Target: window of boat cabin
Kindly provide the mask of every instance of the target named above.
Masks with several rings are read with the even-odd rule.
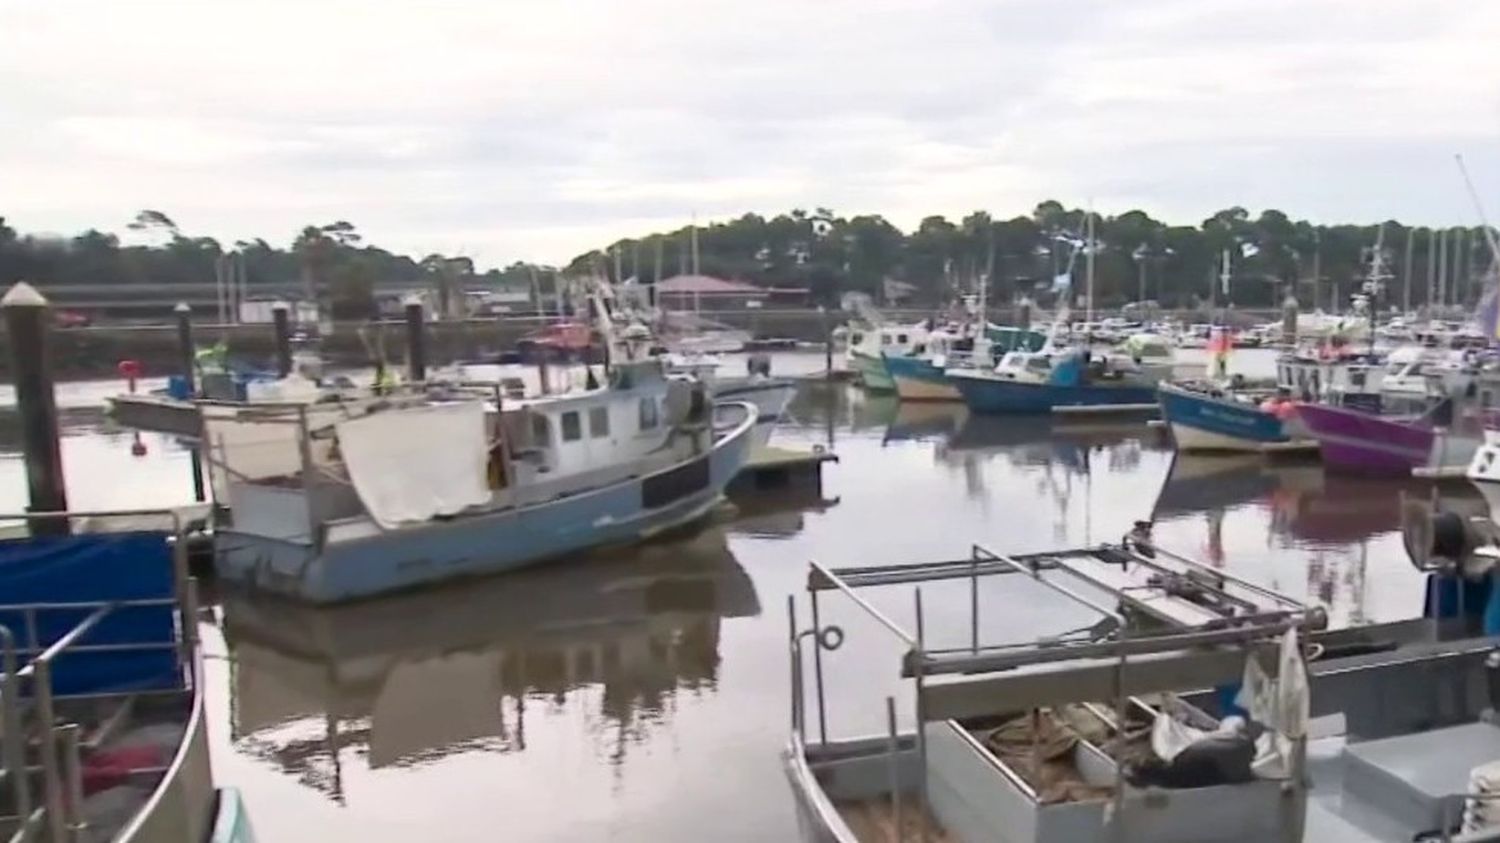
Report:
[[[561,414],[561,435],[564,442],[579,441],[582,437],[581,417],[578,411],[569,411]]]
[[[888,345],[892,343],[892,337],[887,334],[881,334],[881,345]]]
[[[898,334],[895,341],[899,344],[904,345],[908,342],[908,335],[904,334]]]
[[[532,436],[535,446],[542,448],[548,447],[550,434],[548,418],[543,415],[537,414],[532,416]]]
[[[849,341],[851,345],[857,346],[863,344],[863,335],[859,332],[855,332],[850,335]]]
[[[646,397],[639,400],[639,428],[643,431],[655,429],[659,424],[659,409],[655,397]]]
[[[1349,375],[1350,383],[1351,387],[1362,390],[1365,387],[1367,375],[1365,369],[1355,368],[1351,368]]]
[[[589,429],[591,438],[603,438],[609,436],[609,418],[608,407],[602,406],[591,408],[589,412]]]

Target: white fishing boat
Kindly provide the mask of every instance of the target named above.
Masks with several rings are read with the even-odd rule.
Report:
[[[697,520],[713,509],[747,458],[758,413],[745,402],[713,403],[701,381],[667,374],[662,359],[649,353],[649,331],[627,331],[619,338],[606,334],[613,362],[584,389],[512,401],[499,394],[452,388],[438,395],[408,390],[358,402],[267,408],[203,405],[203,437],[217,501],[228,506],[230,520],[216,529],[216,566],[223,580],[320,604],[352,600],[453,578],[512,570],[599,545],[633,542]]]
[[[725,373],[723,361],[716,355],[694,354],[667,354],[664,359],[669,374],[689,375],[705,384],[714,401],[743,401],[754,405],[756,414],[755,447],[763,447],[768,443],[776,425],[782,418],[796,391],[797,382],[792,379],[772,376],[770,357],[759,353],[746,358],[746,370],[744,374]]]

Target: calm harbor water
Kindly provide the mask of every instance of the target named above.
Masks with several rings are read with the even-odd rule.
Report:
[[[801,593],[808,558],[834,566],[964,558],[975,542],[1007,553],[1118,539],[1136,519],[1154,518],[1159,543],[1324,606],[1339,626],[1406,617],[1421,611],[1421,580],[1400,551],[1399,502],[1403,491],[1427,496],[1428,487],[1326,476],[1316,463],[1237,458],[1177,459],[1158,433],[1142,424],[970,418],[960,407],[900,404],[840,386],[808,384],[774,439],[789,447],[822,445],[840,456],[826,471],[823,499],[771,497],[728,509],[710,526],[652,544],[521,573],[326,611],[225,595],[206,629],[216,777],[243,790],[264,840],[781,840],[795,837],[792,803],[778,760],[788,726],[787,594]],[[67,384],[59,390],[68,428],[64,454],[74,508],[167,505],[191,500],[188,453],[169,437],[145,433],[146,456],[131,455],[132,433],[111,428],[99,405],[119,384]],[[830,721],[836,734],[881,729],[884,694],[894,689],[896,646],[834,598],[825,603],[825,620],[847,625],[849,645],[828,658]],[[986,640],[1068,627],[1067,611],[1012,576],[982,584],[980,628]],[[929,627],[939,643],[968,640],[968,585],[924,590]],[[0,413],[0,510],[18,511],[25,495],[13,413]],[[909,593],[873,593],[872,598],[901,622],[913,616]],[[1484,511],[1479,493],[1462,484],[1441,490],[1452,504]],[[776,360],[782,372],[819,368],[821,356],[785,355]],[[1236,356],[1254,374],[1269,356]]]

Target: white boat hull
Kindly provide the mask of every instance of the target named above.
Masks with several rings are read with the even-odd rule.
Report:
[[[1244,453],[1260,453],[1264,450],[1262,442],[1209,431],[1173,421],[1170,426],[1171,434],[1179,451],[1237,452]]]

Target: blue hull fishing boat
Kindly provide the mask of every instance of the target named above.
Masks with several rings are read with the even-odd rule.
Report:
[[[216,529],[218,573],[228,581],[320,604],[352,600],[464,576],[500,573],[598,546],[633,542],[701,518],[714,508],[748,456],[757,415],[750,403],[710,404],[700,383],[662,378],[658,360],[615,366],[609,386],[520,402],[493,413],[476,400],[431,403],[423,395],[360,406],[292,407],[280,411],[204,406],[204,441],[209,444],[216,497],[230,506],[230,522]]]
[[[1213,451],[1260,452],[1290,448],[1294,441],[1286,432],[1284,421],[1274,413],[1249,400],[1239,399],[1205,386],[1163,383],[1158,387],[1157,394],[1163,420],[1169,425],[1177,450],[1187,452]]]
[[[1155,401],[1155,383],[1139,374],[1108,368],[1103,359],[1089,363],[1084,350],[1057,351],[1043,351],[1034,353],[1014,352],[1006,355],[995,369],[950,370],[947,374],[972,412],[984,414],[1010,414],[1047,413],[1062,408],[1095,407],[1131,408],[1152,405]]]
[[[955,385],[947,378],[944,367],[940,365],[937,359],[925,356],[885,356],[884,361],[885,370],[893,382],[895,390],[902,401],[960,401],[962,397]]]
[[[927,335],[925,352],[920,354],[883,354],[884,368],[898,395],[904,401],[963,401],[962,394],[946,374],[950,368],[990,367],[1004,354],[1014,351],[1035,352],[1046,346],[1046,334],[1025,329],[990,325],[985,330],[983,338],[979,338],[937,330]]]
[[[596,288],[588,301],[613,362],[598,379],[591,368],[583,385],[561,393],[508,400],[497,385],[486,391],[460,387],[433,392],[419,386],[353,402],[271,407],[205,404],[200,411],[216,501],[229,507],[228,522],[216,527],[216,569],[229,582],[314,603],[340,603],[463,577],[505,572],[601,546],[632,543],[700,519],[712,511],[750,454],[759,411],[748,401],[713,403],[707,383],[690,376],[670,374],[666,359],[650,353],[652,334],[636,323],[617,333],[608,299]]]
[[[984,414],[1008,414],[1049,413],[1061,407],[1135,407],[1151,403],[1154,399],[1154,392],[1151,386],[1099,384],[1068,386],[988,379],[965,372],[953,374],[953,378],[967,406],[974,412]]]

